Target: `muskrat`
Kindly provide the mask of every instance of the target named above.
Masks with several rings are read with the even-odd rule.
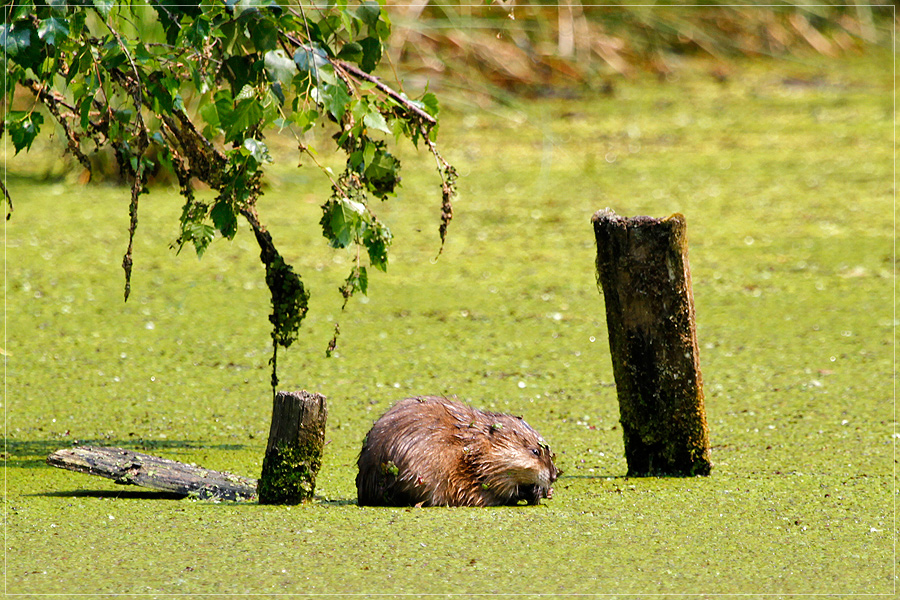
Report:
[[[555,457],[542,437],[520,417],[479,410],[465,404],[440,397],[414,397],[400,401],[378,419],[366,436],[358,461],[359,472],[356,479],[359,505],[416,506],[479,506],[514,505],[523,500],[530,504],[539,504],[540,499],[552,497],[552,484],[560,473],[552,461]]]

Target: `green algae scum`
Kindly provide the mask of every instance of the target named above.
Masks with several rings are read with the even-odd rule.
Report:
[[[478,107],[461,98],[445,105],[439,141],[458,171],[460,199],[439,261],[433,159],[399,144],[405,180],[396,200],[375,208],[395,234],[391,262],[342,313],[339,287],[356,257],[327,247],[318,225],[329,184],[279,160],[258,207],[281,251],[310,291],[309,316],[292,348],[279,354],[280,389],[305,389],[327,395],[330,412],[314,500],[293,507],[180,499],[46,466],[48,453],[75,444],[117,446],[249,477],[260,476],[271,415],[269,298],[252,231],[243,223],[233,242],[215,241],[201,260],[171,251],[181,206],[176,190],[159,187],[143,198],[129,302],[122,304],[121,259],[128,242],[128,190],[104,185],[82,186],[61,171],[57,142],[40,138],[29,155],[5,156],[15,212],[6,225],[5,442],[5,591],[10,594],[139,594],[148,596],[321,594],[525,594],[714,595],[743,594],[892,595],[896,590],[893,371],[893,56],[875,49],[860,57],[738,63],[724,85],[700,67],[682,70],[676,84],[641,77],[617,83],[613,97],[589,95]],[[623,215],[686,215],[713,472],[708,478],[627,478],[603,305],[596,288],[591,214],[607,206]],[[481,409],[522,415],[553,447],[562,472],[551,498],[536,506],[477,508],[357,507],[354,482],[360,443],[376,418],[402,397],[450,394]],[[342,335],[331,359],[324,353],[337,321]]]

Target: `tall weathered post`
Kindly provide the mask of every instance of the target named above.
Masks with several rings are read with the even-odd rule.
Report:
[[[272,420],[266,452],[262,467],[262,473],[257,485],[259,504],[295,504],[313,498],[316,476],[321,465],[327,415],[326,398],[320,394],[301,391],[297,392],[277,392],[273,404]]]
[[[596,213],[592,218],[597,246],[597,279],[605,302],[610,348],[619,404],[629,476],[664,475],[685,476],[709,474],[711,469],[708,428],[705,413],[684,217],[678,213],[663,220],[641,216],[630,218],[620,217],[608,208]]]

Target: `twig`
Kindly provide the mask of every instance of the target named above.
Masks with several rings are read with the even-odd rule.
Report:
[[[43,102],[51,114],[62,127],[67,140],[67,147],[87,171],[91,172],[91,165],[90,161],[80,148],[80,138],[69,125],[68,118],[74,118],[75,109],[63,99],[62,95],[54,91],[49,91],[32,79],[26,78],[20,83],[31,91],[39,101]],[[64,115],[60,109],[60,105],[74,113],[70,115]]]
[[[144,103],[140,73],[128,49],[118,32],[107,20],[105,25],[114,36],[130,64],[135,77],[129,90],[134,101],[137,124],[137,144],[135,153],[136,161],[136,166],[131,166],[130,160],[131,156],[126,156],[124,152],[120,150],[118,159],[123,173],[127,170],[133,178],[131,199],[129,207],[129,240],[127,249],[123,259],[122,266],[125,273],[125,284],[124,297],[126,302],[130,294],[131,286],[133,242],[138,220],[138,206],[139,198],[143,190],[144,178],[144,172],[143,156],[149,144],[146,125],[143,119],[142,108]]]
[[[366,72],[352,64],[337,58],[329,58],[329,62],[340,71],[348,74],[354,78],[363,80],[373,83],[377,89],[389,97],[395,102],[413,114],[430,128],[437,124],[436,119],[420,108],[412,101],[383,82],[377,77]],[[313,49],[294,36],[286,35],[286,39],[299,48],[309,53],[313,53]]]
[[[413,102],[384,83],[377,77],[366,72],[351,64],[339,59],[331,59],[332,64],[351,74],[355,78],[363,79],[372,83],[382,92],[409,111],[413,113],[430,128],[437,124],[436,119],[413,103]]]
[[[6,216],[6,220],[10,220],[13,210],[13,204],[9,193],[2,179],[0,179],[0,191],[1,189],[8,205],[8,211]]]

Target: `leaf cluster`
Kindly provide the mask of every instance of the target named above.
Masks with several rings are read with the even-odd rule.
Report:
[[[272,161],[266,142],[267,132],[286,129],[297,135],[298,147],[332,181],[332,196],[323,204],[322,232],[333,248],[357,247],[357,263],[340,291],[346,300],[356,292],[366,293],[368,281],[363,255],[375,269],[386,270],[392,233],[374,214],[371,199],[387,200],[401,183],[400,162],[388,149],[388,140],[410,139],[416,145],[423,141],[437,159],[442,182],[442,244],[448,217],[446,187],[454,185],[435,146],[438,104],[432,93],[412,100],[374,76],[392,27],[389,16],[378,2],[341,0],[321,6],[281,5],[271,0],[151,0],[148,4],[107,0],[17,0],[5,6],[0,43],[7,59],[4,100],[9,107],[15,94],[28,90],[37,100],[31,110],[7,111],[0,132],[8,134],[17,152],[29,149],[49,116],[62,127],[68,150],[89,170],[88,153],[111,145],[125,179],[132,182],[130,237],[124,260],[127,300],[132,266],[131,247],[137,224],[139,198],[146,192],[148,174],[163,165],[175,173],[184,199],[179,234],[172,246],[179,250],[189,244],[201,257],[215,238],[233,239],[243,217],[254,230],[272,297],[273,344],[289,347],[306,312],[308,294],[298,276],[280,255],[256,212],[266,165]],[[303,134],[318,125],[332,129],[334,149],[346,155],[345,170],[337,176],[319,165]],[[193,188],[198,179],[217,193],[213,201],[198,200]]]

